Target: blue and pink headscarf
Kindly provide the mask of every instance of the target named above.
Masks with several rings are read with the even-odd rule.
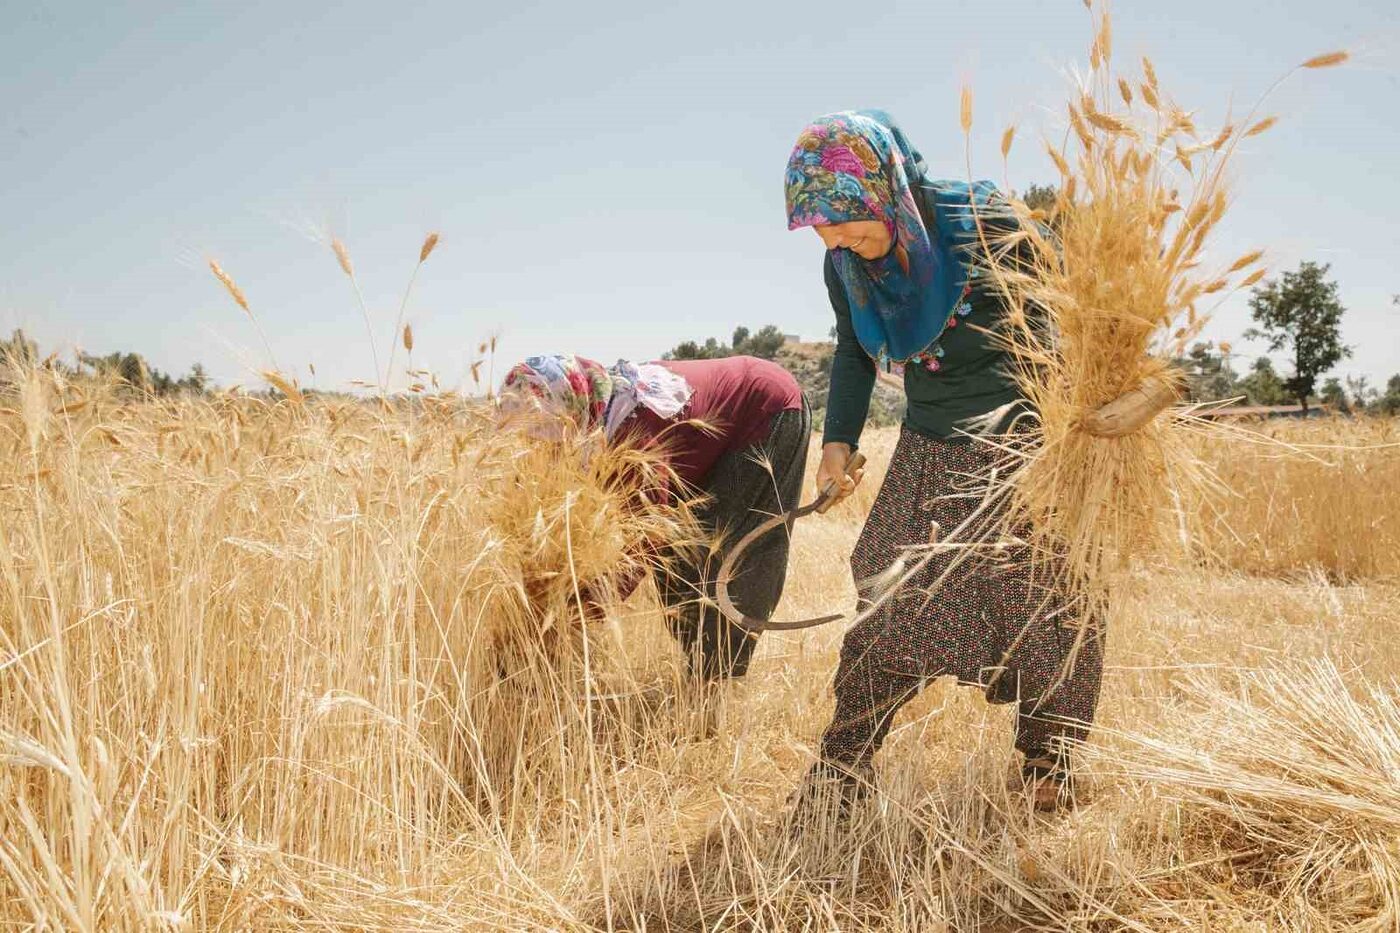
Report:
[[[882,364],[904,363],[927,356],[935,369],[936,343],[967,296],[969,250],[977,244],[976,220],[980,211],[992,210],[997,191],[990,182],[926,182],[922,158],[889,115],[879,110],[843,111],[820,117],[803,130],[786,166],[785,187],[789,229],[864,220],[882,221],[894,240],[890,252],[878,260],[865,260],[847,248],[834,250],[832,260],[848,297],[856,336],[867,353]],[[916,202],[915,185],[925,189],[936,229],[927,230]]]

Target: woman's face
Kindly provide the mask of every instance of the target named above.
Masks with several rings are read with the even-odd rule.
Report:
[[[886,255],[892,247],[892,238],[884,223],[880,221],[861,220],[835,224],[817,225],[813,227],[828,250],[847,248],[862,258],[868,260],[876,260]]]

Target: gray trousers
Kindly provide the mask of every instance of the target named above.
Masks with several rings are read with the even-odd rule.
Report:
[[[688,657],[692,673],[706,680],[745,675],[758,637],[724,618],[714,603],[714,579],[729,547],[768,517],[797,507],[801,493],[811,432],[811,415],[804,399],[803,409],[785,411],[773,416],[764,442],[725,455],[714,466],[703,489],[711,498],[699,515],[704,532],[721,544],[708,552],[674,551],[669,554],[670,571],[657,573],[656,583],[667,612],[669,627]],[[789,557],[789,537],[780,527],[751,544],[730,582],[729,595],[741,613],[768,620],[782,595]]]

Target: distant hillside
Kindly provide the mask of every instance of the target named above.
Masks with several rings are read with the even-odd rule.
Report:
[[[782,344],[775,353],[774,360],[793,373],[807,397],[814,413],[814,424],[819,426],[824,419],[829,387],[829,374],[834,345],[830,342],[805,342],[789,341]],[[905,403],[903,391],[881,381],[876,383],[872,400],[868,425],[880,426],[897,424],[903,417]]]

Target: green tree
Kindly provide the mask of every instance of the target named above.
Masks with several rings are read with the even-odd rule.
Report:
[[[1355,377],[1350,376],[1345,380],[1349,396],[1358,409],[1363,410],[1375,405],[1380,397],[1380,393],[1369,384],[1369,377],[1363,374]]]
[[[663,359],[686,360],[692,360],[701,358],[701,348],[694,340],[688,340],[680,343],[670,350],[663,354]]]
[[[1385,392],[1378,394],[1373,403],[1374,411],[1389,416],[1400,415],[1400,373],[1391,376],[1387,382]],[[1400,294],[1392,296],[1392,304],[1400,308]]]
[[[1255,360],[1250,373],[1241,380],[1239,385],[1252,405],[1278,405],[1287,403],[1290,396],[1285,382],[1275,371],[1271,360],[1267,357],[1260,357]]]
[[[742,343],[735,346],[736,352],[769,360],[775,359],[778,351],[784,344],[786,339],[780,330],[775,325],[766,325],[757,332],[747,337]]]
[[[0,382],[4,382],[8,374],[7,365],[34,366],[40,365],[60,371],[69,376],[89,375],[113,382],[122,390],[161,395],[181,393],[204,394],[210,389],[210,379],[202,365],[195,362],[187,374],[177,378],[149,365],[141,354],[118,351],[104,355],[80,354],[76,366],[68,366],[57,360],[57,353],[41,360],[38,344],[17,328],[8,339],[0,339]]]
[[[1318,376],[1332,368],[1338,361],[1351,355],[1351,350],[1340,341],[1340,322],[1345,310],[1339,299],[1337,283],[1326,278],[1330,265],[1304,261],[1295,272],[1284,272],[1280,280],[1270,280],[1254,289],[1249,302],[1254,320],[1261,326],[1248,332],[1248,336],[1265,338],[1271,351],[1287,350],[1292,353],[1293,375],[1285,381],[1286,392],[1306,410],[1308,397],[1314,394]]]
[[[200,364],[194,364],[187,375],[177,378],[149,365],[140,354],[118,351],[101,356],[82,354],[79,361],[96,376],[113,381],[120,387],[130,391],[164,396],[183,392],[201,394],[207,391],[209,383],[208,375]]]
[[[682,360],[701,360],[721,358],[736,355],[747,355],[773,360],[786,339],[775,325],[766,325],[754,333],[742,326],[736,328],[728,345],[722,344],[715,338],[707,338],[702,345],[693,340],[683,341],[663,355],[663,359]]]
[[[176,382],[176,389],[193,394],[203,394],[208,391],[210,380],[202,364],[197,362],[192,365],[189,373]]]
[[[1349,407],[1346,393],[1341,381],[1336,377],[1329,377],[1324,383],[1320,391],[1319,396],[1322,403],[1340,411],[1348,411]]]
[[[1024,204],[1033,210],[1039,209],[1049,212],[1055,205],[1058,194],[1057,189],[1052,185],[1042,185],[1033,183],[1026,191],[1021,199]]]
[[[118,351],[101,356],[83,353],[80,357],[81,362],[100,378],[111,380],[128,389],[144,392],[152,389],[149,369],[144,360],[139,354]]]
[[[1376,412],[1389,416],[1400,415],[1400,374],[1395,374],[1390,377],[1387,383],[1385,392],[1375,399],[1373,407]]]
[[[37,343],[25,335],[22,329],[15,329],[8,340],[0,340],[0,364],[7,363],[14,363],[32,365],[38,361],[39,355]]]
[[[707,360],[732,355],[733,351],[728,347],[720,345],[716,339],[712,337],[706,340],[704,344],[700,344],[692,340],[684,341],[663,355],[663,359],[686,360]]]

